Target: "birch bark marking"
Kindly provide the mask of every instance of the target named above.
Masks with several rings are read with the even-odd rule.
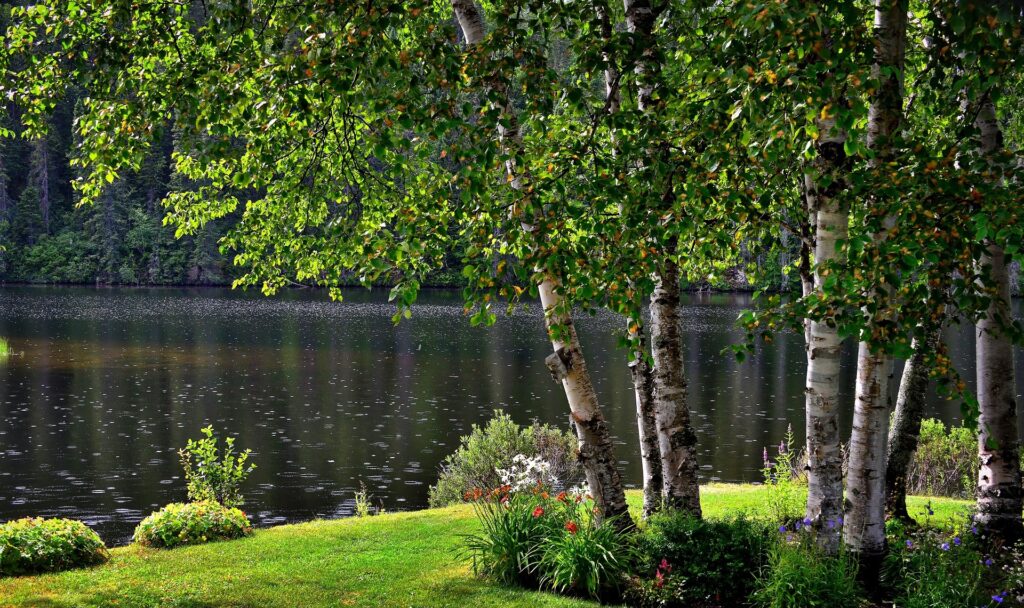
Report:
[[[978,262],[980,266],[988,268],[994,289],[993,298],[984,318],[976,323],[976,341],[977,388],[980,411],[979,422],[979,447],[980,465],[977,490],[977,519],[994,535],[1011,541],[1022,536],[1022,497],[1015,392],[1015,378],[1012,344],[999,328],[1011,318],[1009,279],[1005,253],[996,243],[990,243],[986,254]],[[975,122],[980,138],[980,153],[991,156],[1002,147],[1002,138],[993,104],[989,98],[981,108]]]
[[[615,526],[621,530],[632,528],[633,523],[630,517],[621,480],[613,453],[613,445],[607,425],[596,396],[571,316],[571,309],[559,294],[556,278],[548,276],[539,285],[541,303],[545,313],[545,324],[554,352],[547,360],[548,367],[564,389],[579,442],[579,456],[586,474],[591,495],[604,518],[614,518]],[[467,47],[476,47],[484,37],[483,15],[473,0],[452,0],[452,6],[463,33]],[[506,146],[519,146],[520,134],[514,120],[511,126],[501,130],[501,136]],[[518,175],[511,159],[507,165],[512,188],[522,189],[528,176]],[[534,222],[528,229],[524,221],[524,229],[536,239],[543,239],[539,222]]]
[[[859,555],[862,567],[861,576],[865,581],[875,582],[886,547],[885,528],[885,491],[886,457],[890,405],[889,384],[893,363],[893,358],[862,342],[859,347],[854,419],[849,451],[844,539],[850,550]],[[871,167],[880,172],[892,155],[892,142],[901,122],[903,110],[903,77],[907,15],[906,0],[875,0],[874,30],[875,46],[875,60],[872,69],[873,77],[879,80],[879,87],[871,102],[868,124],[868,147],[875,152]],[[877,244],[885,239],[891,220],[886,219],[883,229],[872,236]],[[892,286],[882,286],[890,291]]]
[[[654,361],[654,406],[662,465],[663,496],[666,507],[685,510],[697,516],[701,514],[696,453],[696,435],[692,427],[687,401],[686,378],[683,364],[679,284],[679,269],[672,258],[676,248],[670,247],[667,251],[665,264],[655,278],[655,288],[650,300],[652,354]],[[636,67],[638,108],[645,113],[654,110],[654,84],[650,76],[651,64],[656,54],[654,31],[655,11],[649,0],[624,0],[627,29],[634,37],[634,43],[642,45],[642,58]]]
[[[661,509],[663,486],[662,466],[654,407],[653,383],[652,370],[646,357],[645,330],[641,321],[634,322],[627,318],[627,332],[637,344],[629,364],[634,391],[642,469],[643,489],[642,517],[646,518]],[[618,70],[611,52],[607,51],[602,53],[605,64],[605,82],[608,114],[617,114],[621,105]],[[611,42],[614,29],[607,7],[598,2],[596,9],[600,21],[602,38],[607,43]],[[614,132],[611,134],[614,155],[617,142]]]

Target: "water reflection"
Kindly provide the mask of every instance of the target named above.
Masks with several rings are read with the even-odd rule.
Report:
[[[240,446],[253,448],[258,466],[247,488],[248,508],[260,524],[352,513],[354,492],[362,480],[385,509],[422,508],[439,463],[472,424],[486,421],[495,407],[507,410],[521,423],[536,419],[566,426],[567,417],[561,388],[552,382],[542,360],[549,353],[537,310],[520,312],[489,329],[469,327],[456,293],[425,292],[412,320],[393,327],[385,292],[349,291],[343,304],[331,303],[319,292],[290,292],[275,298],[217,289],[114,289],[7,287],[0,294],[0,332],[21,355],[0,362],[0,520],[28,515],[70,515],[88,520],[109,543],[127,542],[135,522],[151,510],[186,495],[175,451],[207,424],[238,433]],[[699,434],[703,477],[746,482],[759,478],[761,446],[779,441],[788,422],[802,429],[804,354],[799,335],[784,336],[741,365],[720,351],[738,337],[731,324],[748,299],[737,295],[689,296],[685,312],[686,354],[692,407]],[[623,352],[615,347],[621,320],[607,313],[579,319],[584,348],[603,404],[607,408],[626,480],[640,482],[631,386]],[[974,362],[970,329],[960,328],[949,335],[958,362],[966,367]],[[843,366],[844,403],[852,403],[854,346],[847,345]],[[931,396],[930,413],[951,421],[959,417],[959,407]],[[849,432],[849,412],[842,431]]]

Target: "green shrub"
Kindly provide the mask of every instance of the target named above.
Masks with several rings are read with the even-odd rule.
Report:
[[[198,440],[189,440],[185,448],[178,452],[188,486],[188,496],[191,501],[214,501],[226,507],[238,507],[244,503],[240,490],[241,485],[256,465],[247,464],[251,449],[235,455],[234,448],[235,439],[229,436],[225,441],[225,448],[222,455],[218,446],[218,440],[213,434],[212,425],[201,430],[204,437]]]
[[[993,561],[980,551],[981,544],[976,528],[972,526],[958,532],[943,531],[925,527],[909,531],[896,521],[888,525],[889,549],[883,571],[884,581],[899,608],[971,608],[990,605],[990,598],[999,591],[990,587],[1001,582]]]
[[[67,519],[24,518],[0,525],[0,576],[5,576],[63,570],[99,564],[108,560],[109,554],[103,542],[95,532],[81,522]]]
[[[856,579],[857,565],[854,557],[841,550],[838,556],[829,556],[819,549],[817,541],[807,527],[803,531],[787,533],[770,550],[767,564],[758,578],[756,588],[751,597],[751,605],[762,608],[856,608],[863,603]]]
[[[172,503],[144,519],[137,527],[134,534],[134,541],[144,546],[168,548],[184,545],[200,544],[211,541],[233,539],[251,535],[252,525],[244,513],[238,509],[225,507],[215,501],[203,501],[190,503]]]
[[[765,524],[741,517],[727,520],[704,520],[679,511],[654,515],[637,539],[637,577],[629,592],[630,599],[636,604],[644,606],[727,607],[745,605],[755,586],[758,574],[767,562],[769,552],[774,542],[774,529]]]
[[[495,410],[495,416],[483,427],[474,425],[470,434],[463,437],[459,448],[445,460],[437,484],[429,488],[429,503],[431,507],[441,507],[462,502],[466,494],[478,489],[495,488],[505,484],[500,472],[516,468],[515,458],[538,459],[546,464],[545,476],[554,489],[560,490],[569,488],[582,483],[584,476],[576,457],[577,440],[574,435],[547,425],[534,424],[529,427],[522,427],[513,422],[510,416]]]
[[[941,421],[934,419],[924,419],[921,426],[918,447],[908,467],[907,476],[907,494],[969,498],[973,497],[979,468],[977,435],[973,430],[962,427],[947,427]]]

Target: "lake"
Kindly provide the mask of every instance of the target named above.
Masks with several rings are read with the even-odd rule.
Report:
[[[366,483],[375,503],[389,510],[422,509],[441,462],[473,424],[486,422],[497,408],[524,424],[536,419],[569,428],[562,387],[553,383],[543,361],[550,352],[538,307],[501,318],[492,328],[471,328],[456,291],[424,291],[412,319],[393,326],[386,290],[346,290],[344,303],[333,303],[319,290],[290,291],[273,298],[225,289],[38,287],[0,287],[0,333],[18,354],[0,363],[0,521],[30,515],[76,517],[94,526],[108,544],[128,543],[135,524],[150,511],[187,497],[176,452],[207,423],[238,436],[238,446],[252,448],[257,469],[245,486],[246,510],[257,525],[351,515],[360,481]],[[740,365],[721,351],[739,337],[732,324],[750,297],[736,294],[698,294],[685,296],[684,331],[691,406],[700,442],[701,473],[705,480],[756,481],[760,476],[762,446],[777,444],[790,424],[802,435],[805,358],[801,335],[786,334]],[[641,481],[633,399],[626,352],[616,346],[622,320],[610,313],[578,318],[584,350],[617,443],[617,454],[627,482],[634,487]],[[947,337],[961,370],[973,369],[973,339],[970,327],[952,329]],[[844,355],[844,434],[850,431],[856,345],[848,343]],[[959,419],[959,404],[929,397],[929,413],[950,422]],[[1018,379],[1024,378],[1024,367],[1018,359]]]

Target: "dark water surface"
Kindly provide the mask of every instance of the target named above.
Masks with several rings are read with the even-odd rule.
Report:
[[[456,292],[425,291],[412,319],[394,327],[385,291],[350,290],[343,303],[331,303],[322,292],[293,291],[274,298],[222,289],[119,289],[4,287],[0,291],[0,333],[19,354],[0,363],[0,521],[28,515],[71,516],[88,521],[110,545],[129,541],[135,522],[165,503],[186,498],[175,451],[207,424],[238,434],[240,447],[252,447],[258,468],[246,486],[247,510],[259,525],[352,514],[354,492],[364,480],[375,500],[390,510],[424,507],[439,464],[473,423],[485,422],[498,407],[525,424],[534,418],[568,427],[562,388],[552,382],[543,362],[549,351],[538,310],[521,311],[489,328],[470,328]],[[687,297],[684,323],[691,403],[700,439],[702,474],[706,480],[757,481],[763,445],[777,443],[791,422],[799,437],[803,422],[804,353],[799,335],[786,335],[742,365],[720,351],[737,338],[732,321],[749,300],[743,295],[696,295]],[[621,321],[609,313],[578,320],[586,356],[618,443],[618,455],[628,483],[640,481],[632,392],[624,352],[616,347]],[[962,370],[973,364],[973,340],[969,328],[952,331],[950,340]],[[844,359],[845,403],[851,403],[855,346],[848,345]],[[956,421],[960,406],[931,397],[930,414]]]

